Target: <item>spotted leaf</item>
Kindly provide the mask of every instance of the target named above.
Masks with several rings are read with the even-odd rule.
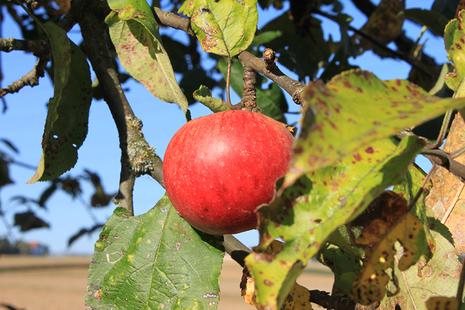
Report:
[[[377,309],[382,310],[413,309],[425,309],[425,303],[428,310],[436,309],[438,310],[453,309],[455,308],[430,308],[428,301],[433,297],[443,296],[442,299],[448,299],[455,296],[457,292],[457,285],[459,281],[462,266],[454,252],[454,246],[437,231],[433,231],[433,235],[436,245],[436,251],[432,258],[428,259],[421,257],[416,265],[404,271],[400,270],[398,264],[394,264],[393,271],[398,280],[397,287],[390,281],[386,289],[391,292],[398,292],[393,296],[386,296],[380,303]],[[433,305],[453,305],[446,302]]]
[[[188,16],[191,20],[191,27],[195,33],[204,51],[231,57],[237,55],[247,48],[252,42],[254,38],[258,21],[257,0],[244,0],[240,1],[234,0],[225,1],[209,0],[192,0],[185,1],[178,12]]]
[[[390,139],[379,140],[340,159],[333,165],[307,174],[299,178],[297,182],[288,188],[269,205],[258,209],[259,219],[260,242],[253,253],[246,258],[246,264],[252,275],[257,287],[257,302],[263,307],[269,306],[269,309],[279,309],[304,265],[318,252],[325,241],[338,227],[350,221],[360,214],[367,207],[369,203],[390,185],[400,182],[405,171],[417,154],[424,146],[424,142],[414,137],[405,137],[397,147]],[[267,254],[266,250],[277,237],[286,241],[281,252],[272,255]]]
[[[400,271],[404,271],[417,262],[427,246],[425,231],[423,229],[423,223],[410,212],[408,212],[408,204],[405,199],[391,191],[387,191],[377,198],[377,210],[370,213],[369,222],[364,223],[361,235],[356,242],[365,246],[364,249],[366,257],[359,278],[353,283],[352,294],[351,294],[355,301],[364,305],[368,305],[383,299],[386,293],[386,286],[392,278],[386,273],[387,269],[393,269],[396,256],[395,242],[399,242],[403,248],[401,258],[397,260]],[[395,293],[398,289],[396,277],[393,281],[395,288]]]
[[[92,98],[90,71],[85,55],[67,36],[65,31],[50,21],[44,24],[51,41],[54,63],[54,97],[50,99],[44,131],[42,143],[43,152],[36,173],[27,183],[50,180],[58,177],[65,172],[74,167],[78,157],[77,151],[84,141],[87,135],[89,110]]]
[[[464,90],[460,88],[462,81],[465,77],[465,34],[463,28],[463,23],[465,15],[465,10],[457,12],[456,16],[457,18],[450,21],[446,26],[444,34],[445,46],[449,60],[453,62],[455,69],[451,73],[447,74],[445,79],[447,86],[456,92],[462,93]]]
[[[285,177],[284,187],[290,186],[299,176],[333,164],[340,158],[372,142],[395,134],[438,116],[451,109],[457,109],[465,106],[465,99],[442,99],[432,96],[419,87],[405,80],[396,80],[382,81],[369,72],[358,70],[353,70],[344,73],[334,78],[325,85],[320,81],[312,82],[305,88],[304,93],[306,109],[302,122],[302,131],[295,145],[295,160]]]
[[[157,205],[146,213],[138,216],[128,216],[124,209],[118,207],[103,228],[95,247],[90,266],[86,292],[86,306],[93,309],[216,309],[219,298],[219,277],[221,269],[224,249],[220,242],[221,237],[215,237],[197,232],[178,215],[168,198],[164,196]]]
[[[158,25],[146,0],[139,1],[135,0],[108,0],[109,6],[113,10],[105,20],[109,26],[111,39],[115,47],[122,65],[128,72],[133,77],[140,82],[156,97],[161,100],[166,102],[175,103],[180,106],[184,113],[187,113],[188,102],[177,82],[174,73],[169,57],[161,42],[161,38],[158,31]]]

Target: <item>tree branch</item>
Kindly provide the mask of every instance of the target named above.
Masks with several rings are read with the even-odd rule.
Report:
[[[415,44],[412,40],[405,36],[405,32],[400,35],[394,41],[399,51],[405,54],[411,52]],[[376,7],[370,0],[351,0],[354,5],[364,14],[368,17],[372,14]],[[423,52],[421,56],[421,62],[422,62],[431,66],[438,66],[434,59]]]
[[[22,40],[11,38],[5,39],[0,37],[0,51],[8,53],[15,50],[18,50],[32,53],[37,56],[46,55],[50,54],[50,50],[51,48],[49,43],[47,39],[39,40]]]
[[[298,104],[302,103],[301,95],[302,91],[306,85],[305,84],[291,78],[281,72],[277,66],[272,66],[270,71],[267,67],[267,64],[261,59],[254,56],[250,53],[245,51],[238,55],[238,58],[242,66],[250,68],[260,73],[274,82],[284,89],[288,93],[292,96],[293,100]]]
[[[39,78],[44,76],[46,64],[51,60],[51,54],[40,57],[32,70],[21,78],[20,80],[16,81],[7,87],[0,89],[0,98],[9,93],[14,93],[18,92],[24,87],[28,85],[32,87],[39,84]]]
[[[250,249],[243,244],[237,239],[234,236],[230,235],[226,235],[222,238],[224,238],[223,244],[225,248],[226,253],[228,253],[237,263],[243,267],[245,266],[245,257],[249,254],[251,253]]]
[[[429,159],[436,164],[446,169],[458,177],[463,181],[465,181],[465,166],[455,160],[449,156],[449,154],[439,149],[432,150],[425,150],[420,153]]]
[[[416,69],[420,71],[426,75],[430,78],[435,78],[435,76],[416,63],[415,61],[406,55],[406,53],[393,50],[375,38],[349,25],[347,28],[348,30],[352,31],[358,35],[369,41],[375,45],[379,48],[393,56],[393,58],[397,58],[402,60],[406,62]],[[338,20],[333,16],[317,9],[313,9],[312,12],[316,13],[329,19],[335,22]]]
[[[94,12],[86,9],[88,7],[87,0],[74,0],[73,5],[80,6],[82,12],[78,21],[81,27],[85,50],[88,57],[96,74],[103,92],[103,96],[109,107],[118,130],[121,150],[121,162],[120,185],[118,194],[115,199],[115,202],[133,214],[133,191],[135,179],[142,174],[149,174],[164,187],[162,172],[162,161],[156,154],[146,141],[142,133],[142,123],[134,114],[131,108],[118,79],[118,72],[114,66],[113,61],[108,48],[110,41],[107,35],[107,27],[102,18],[94,15]]]
[[[158,23],[164,26],[171,27],[185,32],[191,36],[195,36],[195,34],[191,28],[190,27],[190,20],[177,15],[171,12],[163,11],[160,9],[156,7],[154,7],[155,18],[156,18]]]

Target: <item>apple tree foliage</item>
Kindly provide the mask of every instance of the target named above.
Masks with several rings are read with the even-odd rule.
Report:
[[[101,231],[90,266],[85,298],[87,309],[216,309],[221,301],[218,282],[225,251],[245,267],[247,284],[242,292],[247,302],[258,309],[310,309],[313,302],[331,309],[340,299],[339,309],[362,307],[369,309],[463,309],[463,283],[465,278],[459,258],[465,254],[464,151],[465,55],[464,4],[457,0],[435,0],[430,10],[406,9],[404,0],[382,0],[378,5],[360,0],[195,0],[177,1],[113,0],[101,1],[81,0],[27,1],[1,1],[23,32],[24,40],[1,38],[2,51],[24,50],[38,57],[37,66],[20,80],[1,90],[1,96],[18,91],[26,85],[35,85],[46,70],[54,81],[54,96],[50,99],[42,144],[43,151],[39,166],[29,182],[51,181],[49,194],[64,183],[60,176],[75,165],[78,150],[86,138],[89,108],[93,99],[105,99],[117,125],[121,149],[121,177],[116,209]],[[139,80],[157,99],[180,106],[179,116],[190,120],[189,105],[204,104],[215,113],[232,108],[220,94],[229,86],[243,98],[234,108],[248,108],[247,103],[257,104],[263,114],[285,123],[292,103],[300,105],[301,118],[294,147],[294,158],[284,178],[278,181],[275,200],[257,210],[260,237],[250,254],[232,236],[216,237],[195,230],[177,214],[166,195],[146,214],[133,215],[132,195],[135,179],[144,174],[150,175],[163,186],[162,162],[141,132],[141,123],[133,112],[122,87],[128,78]],[[372,72],[354,66],[350,61],[369,50],[381,57],[398,59],[412,66],[408,79],[381,80]],[[326,296],[295,284],[304,267],[313,258],[330,267],[335,277],[333,291]],[[422,49],[421,38],[408,38],[403,31],[405,20],[413,21],[444,40],[450,64],[439,64]],[[368,17],[366,23],[360,30],[351,26],[351,18],[342,8],[350,2]],[[340,27],[340,41],[335,41],[320,27],[323,19],[331,20]],[[0,187],[10,183],[7,166],[12,163],[2,150],[0,164]],[[259,13],[273,8],[277,16],[257,30]],[[413,162],[420,155],[433,162],[433,169],[426,173]],[[83,41],[74,43],[68,39],[67,32],[78,23]],[[175,28],[178,34],[168,36],[162,27]],[[287,77],[279,68],[287,68],[296,78]],[[2,140],[2,147],[15,148],[7,141]],[[215,66],[204,66],[205,58]],[[74,237],[100,228],[96,226]],[[97,78],[91,81],[91,69]]]

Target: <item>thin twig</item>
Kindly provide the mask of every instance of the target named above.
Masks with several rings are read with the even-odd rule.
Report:
[[[444,117],[439,134],[437,138],[435,143],[429,148],[433,149],[436,149],[442,146],[444,140],[446,136],[450,121],[452,117],[453,111],[451,110],[449,111],[447,111]]]
[[[45,72],[45,68],[47,64],[51,58],[51,54],[43,57],[40,57],[32,70],[21,78],[20,80],[16,81],[7,87],[0,89],[0,98],[6,95],[6,94],[19,92],[22,88],[28,85],[32,87],[39,84],[39,78],[44,76]]]

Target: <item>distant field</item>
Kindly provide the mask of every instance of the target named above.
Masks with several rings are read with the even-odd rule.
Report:
[[[2,255],[0,259],[0,310],[8,309],[8,306],[21,310],[84,310],[84,296],[90,257],[56,257],[12,256]],[[223,271],[220,279],[221,295],[219,310],[253,310],[254,308],[245,303],[240,295],[239,283],[241,278],[241,267],[227,256],[223,266]],[[299,278],[298,283],[310,289],[317,289],[330,291],[333,279],[328,270],[322,266],[312,263]]]

